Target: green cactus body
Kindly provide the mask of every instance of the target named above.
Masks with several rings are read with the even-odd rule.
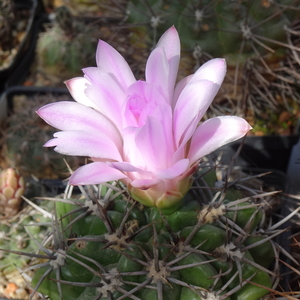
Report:
[[[19,256],[17,260],[14,253],[5,253],[6,250],[16,252],[33,253],[37,252],[39,248],[35,241],[36,240],[40,241],[46,236],[47,230],[47,226],[40,224],[49,220],[48,218],[43,216],[39,211],[30,207],[25,207],[16,215],[12,217],[4,219],[2,217],[0,224],[0,249],[2,250],[0,253],[0,273],[4,277],[9,274],[16,271],[16,267],[22,269],[29,265],[30,258],[25,256]],[[50,202],[48,201],[39,204],[43,207],[47,207],[48,208],[52,206]]]
[[[49,296],[51,300],[63,299],[68,300],[83,299],[87,300],[100,299],[127,299],[156,300],[217,299],[257,300],[268,293],[274,283],[277,271],[268,268],[276,255],[269,241],[269,235],[265,229],[263,236],[259,231],[263,217],[262,205],[265,195],[257,196],[255,205],[242,193],[225,193],[215,192],[215,201],[208,203],[201,197],[188,194],[182,207],[172,214],[164,215],[156,209],[142,206],[126,196],[126,191],[119,187],[109,185],[104,190],[99,186],[98,198],[86,201],[88,194],[78,198],[56,203],[56,222],[60,232],[53,232],[54,245],[48,254],[49,261],[35,273],[31,284],[40,292]],[[271,257],[266,264],[258,253],[264,248],[263,257]],[[211,180],[212,176],[203,172],[202,182],[207,178]],[[224,201],[226,194],[236,198]],[[244,190],[249,194],[249,189]]]

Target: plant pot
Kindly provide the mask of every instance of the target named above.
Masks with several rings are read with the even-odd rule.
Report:
[[[5,83],[4,90],[13,87],[17,85],[23,85],[31,70],[31,66],[34,64],[36,56],[36,47],[39,33],[43,31],[43,25],[49,21],[48,15],[40,15],[40,17],[34,21],[32,33],[29,46],[23,56],[21,61],[17,64]]]
[[[34,177],[40,179],[65,179],[69,174],[68,169],[63,159],[64,157],[73,170],[84,164],[84,158],[64,156],[55,152],[52,148],[47,148],[43,147],[44,143],[53,137],[53,133],[57,131],[39,118],[35,111],[42,106],[51,102],[73,100],[66,89],[31,87],[19,87],[9,88],[2,96],[0,102],[0,110],[2,113],[3,133],[1,154],[2,152],[1,165],[3,168],[8,167],[16,167],[24,177]]]
[[[37,0],[15,0],[16,11],[26,10],[30,11],[25,31],[24,36],[19,44],[16,48],[17,49],[16,53],[7,65],[3,66],[0,70],[0,92],[2,92],[4,88],[6,81],[12,73],[20,64],[23,60],[25,55],[31,44],[35,25],[35,18],[38,4]]]
[[[241,166],[242,168],[274,170],[286,172],[289,161],[292,148],[298,141],[300,135],[294,134],[296,135],[282,136],[271,135],[269,136],[248,136],[241,140],[229,144],[220,148],[211,155],[214,160],[218,155],[222,155],[222,162],[228,164],[233,158],[242,144],[243,144],[242,148],[239,154],[235,159],[235,165]]]

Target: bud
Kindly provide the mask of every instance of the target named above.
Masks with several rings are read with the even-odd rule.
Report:
[[[22,200],[21,196],[22,196],[24,192],[25,184],[23,177],[20,176],[17,171],[12,168],[4,169],[0,174],[0,214],[5,215],[3,216],[9,217],[14,216],[19,211]]]

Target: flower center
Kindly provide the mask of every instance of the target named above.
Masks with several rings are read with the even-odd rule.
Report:
[[[156,94],[158,93],[153,92],[153,87],[149,86],[146,82],[140,81],[134,83],[128,91],[127,98],[124,107],[124,123],[125,121],[124,127],[130,126],[137,127],[141,127],[145,124],[147,117],[152,116],[156,114],[157,104],[157,98],[160,96]]]

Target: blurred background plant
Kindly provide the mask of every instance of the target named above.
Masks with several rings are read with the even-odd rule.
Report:
[[[293,134],[300,114],[299,103],[299,69],[300,0],[283,0],[279,1],[269,0],[246,1],[216,0],[212,1],[204,0],[173,1],[167,0],[107,0],[103,1],[81,0],[72,1],[66,0],[44,1],[45,6],[56,18],[40,37],[38,44],[38,55],[37,59],[40,63],[40,72],[45,76],[59,70],[53,83],[50,79],[50,84],[59,84],[69,76],[81,75],[80,68],[95,65],[94,53],[98,38],[105,40],[119,51],[129,63],[137,78],[143,78],[146,59],[161,34],[170,26],[175,25],[180,35],[182,46],[182,56],[180,68],[179,79],[191,74],[202,64],[213,57],[225,57],[228,65],[228,72],[222,88],[206,116],[232,114],[246,117],[254,128],[252,132],[256,135],[275,134]]]
[[[49,79],[52,85],[62,84],[63,81],[76,76],[80,75],[82,66],[94,65],[94,55],[99,37],[98,28],[100,27],[92,22],[88,24],[81,20],[75,19],[68,8],[66,6],[62,6],[56,9],[55,18],[53,22],[46,29],[46,31],[40,34],[37,45],[38,63],[40,72],[44,74],[45,77]]]
[[[180,34],[182,45],[182,59],[180,78],[192,73],[203,63],[213,57],[225,57],[228,65],[228,70],[225,82],[219,95],[213,103],[209,114],[234,114],[244,116],[251,122],[257,134],[274,133],[284,134],[293,132],[296,121],[299,117],[299,28],[299,1],[292,0],[274,1],[269,0],[247,1],[232,1],[228,0],[216,1],[201,1],[195,0],[187,1],[149,0],[129,0],[126,8],[127,14],[126,24],[131,26],[131,42],[136,45],[138,41],[147,48],[155,43],[157,39],[166,28],[175,25]]]

